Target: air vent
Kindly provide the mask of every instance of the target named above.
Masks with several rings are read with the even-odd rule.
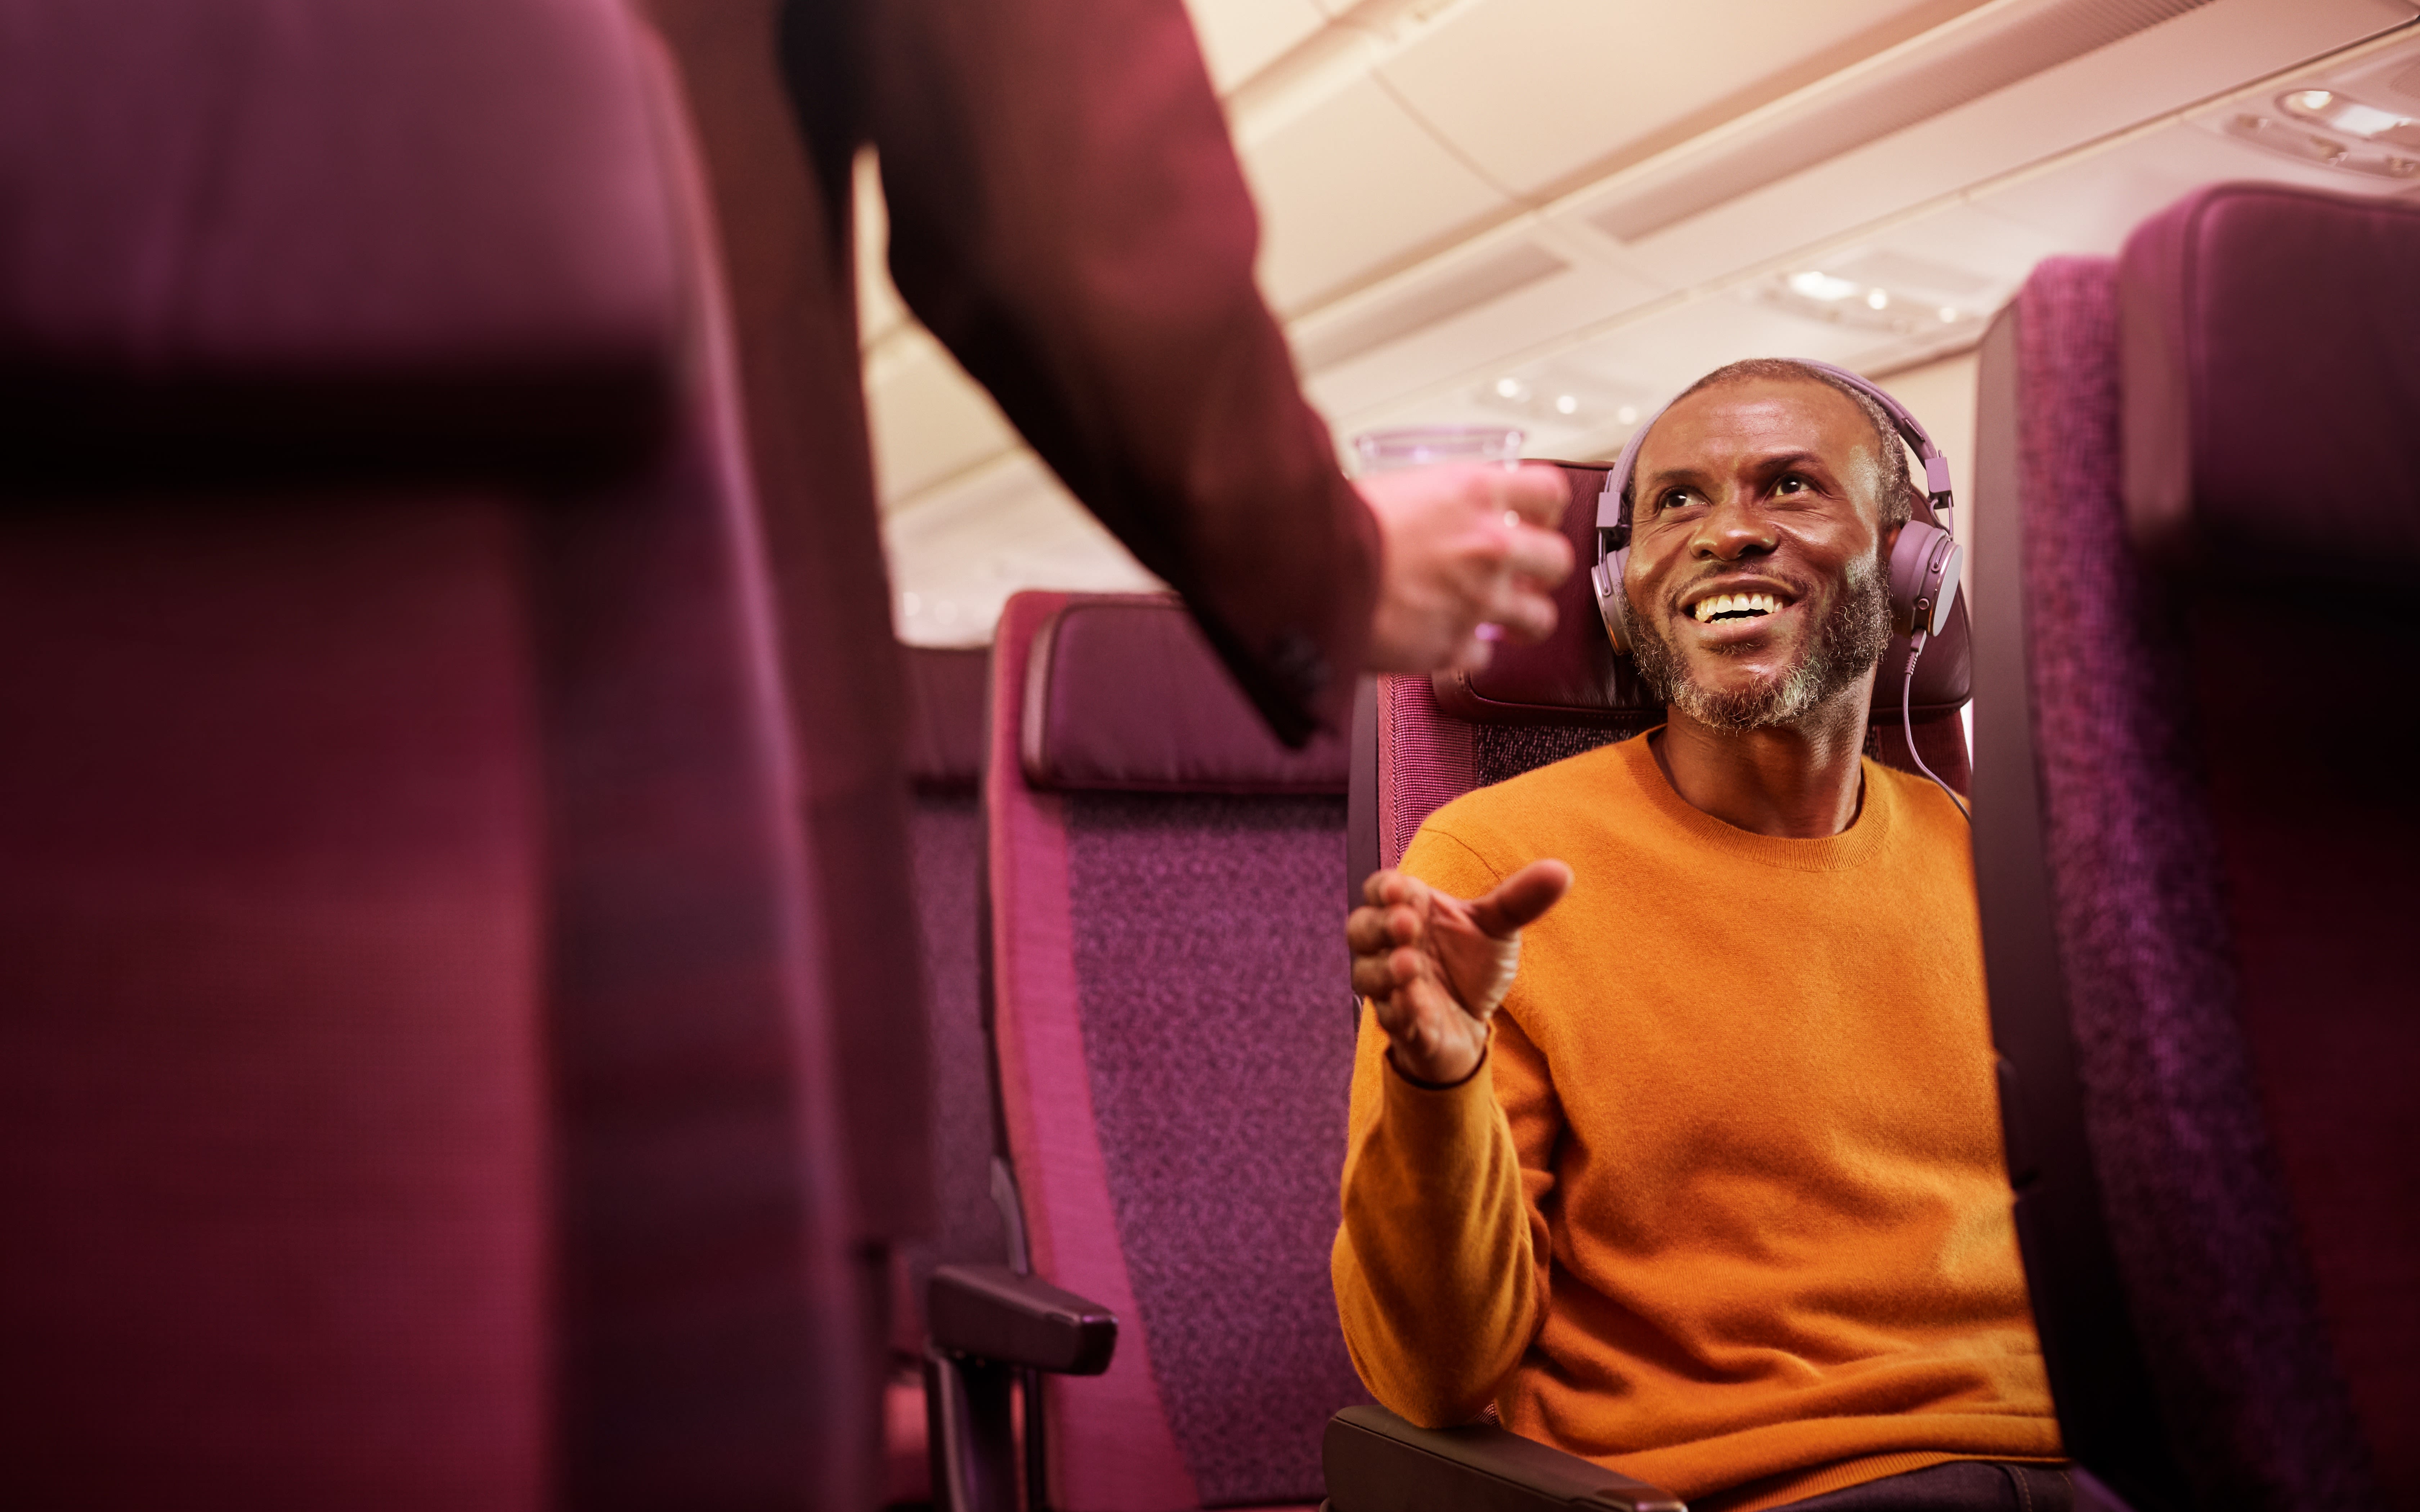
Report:
[[[1340,321],[1296,343],[1296,358],[1305,371],[1316,373],[1567,270],[1569,263],[1533,243],[1523,240],[1493,255],[1386,301],[1366,311]]]
[[[1917,48],[1865,80],[1852,96],[1784,115],[1767,126],[1675,166],[1672,173],[1590,217],[1596,226],[1620,240],[1635,240],[1730,200],[2210,3],[2206,0],[2059,0],[2004,26],[1977,26],[1937,52]]]

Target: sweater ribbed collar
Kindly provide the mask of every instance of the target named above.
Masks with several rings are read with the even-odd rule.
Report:
[[[1615,746],[1621,779],[1658,818],[1694,842],[1730,856],[1783,870],[1805,872],[1846,872],[1869,863],[1885,845],[1899,817],[1896,792],[1870,759],[1861,758],[1863,797],[1859,813],[1849,828],[1837,835],[1819,839],[1775,838],[1742,829],[1696,809],[1670,785],[1648,743],[1652,731]]]

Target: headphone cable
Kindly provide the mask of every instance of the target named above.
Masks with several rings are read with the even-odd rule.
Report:
[[[1909,752],[1919,771],[1939,788],[1972,827],[1971,809],[1925,762],[1915,742],[1912,716],[1912,689],[1913,678],[1919,656],[1929,638],[1921,628],[1912,634],[1902,689],[1902,728]]]

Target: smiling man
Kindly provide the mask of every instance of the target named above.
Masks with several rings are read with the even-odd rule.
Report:
[[[1759,360],[1709,374],[1656,420],[1637,458],[1624,587],[1637,661],[1670,708],[1664,728],[1472,793],[1437,811],[1349,922],[1356,984],[1367,996],[1333,1272],[1356,1365],[1379,1401],[1426,1426],[1472,1421],[1493,1406],[1512,1429],[1673,1489],[1702,1509],[2058,1508],[2072,1499],[2018,1258],[1999,1130],[1965,824],[1946,795],[1860,756],[1877,666],[1891,633],[1885,563],[1913,500],[1902,443],[1872,401],[1794,363]]]

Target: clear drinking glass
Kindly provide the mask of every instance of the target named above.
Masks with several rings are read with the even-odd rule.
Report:
[[[1520,428],[1497,424],[1435,424],[1374,430],[1355,436],[1351,442],[1357,462],[1356,476],[1448,464],[1488,464],[1511,469],[1519,467],[1525,434]],[[1480,640],[1492,642],[1501,640],[1501,626],[1483,623],[1474,631]]]
[[[1435,424],[1384,429],[1362,433],[1352,439],[1357,476],[1434,465],[1480,463],[1516,467],[1526,435],[1520,428],[1493,424]]]

